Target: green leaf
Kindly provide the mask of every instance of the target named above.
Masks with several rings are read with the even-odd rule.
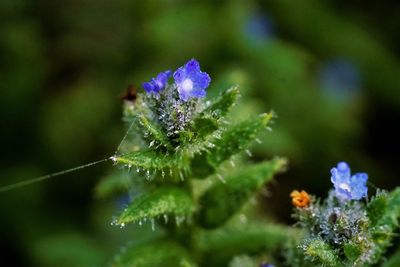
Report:
[[[376,193],[378,194],[371,199],[371,200],[367,205],[367,209],[368,217],[370,221],[370,224],[372,227],[375,226],[382,217],[386,211],[387,207],[387,202],[388,196],[387,194],[382,192],[383,193]]]
[[[199,179],[203,179],[215,173],[216,172],[216,168],[209,163],[207,158],[207,154],[205,153],[201,153],[203,154],[196,154],[193,158],[191,162],[191,174],[193,178]]]
[[[305,255],[307,255],[314,263],[318,263],[322,266],[329,266],[333,267],[335,266],[339,266],[339,260],[335,252],[328,244],[324,243],[324,241],[320,239],[315,239],[311,241],[310,241],[307,246],[305,250]]]
[[[164,215],[173,215],[179,218],[183,218],[191,216],[195,208],[192,198],[187,192],[179,188],[173,187],[161,187],[151,192],[134,199],[122,213],[114,222],[116,225],[125,225],[126,223],[137,222],[150,219],[155,219]]]
[[[273,115],[273,113],[263,114],[254,119],[250,119],[221,132],[219,140],[213,140],[213,147],[206,147],[206,144],[201,146],[207,148],[206,153],[196,154],[191,162],[191,168],[193,178],[201,179],[205,178],[214,173],[219,165],[232,156],[242,151],[253,141],[257,138],[258,132],[266,127]]]
[[[193,134],[193,138],[190,138],[190,143],[188,143],[183,149],[191,153],[191,155],[195,154],[199,155],[205,150],[214,147],[214,142],[216,142],[216,136],[219,136],[221,132],[219,120],[228,113],[230,109],[236,101],[238,96],[238,87],[234,87],[227,90],[221,94],[219,98],[212,103],[205,109],[194,119],[191,130]],[[204,177],[198,177],[199,178],[205,178]],[[197,177],[197,173],[195,176]]]
[[[195,237],[195,243],[198,249],[203,253],[203,257],[206,262],[205,266],[226,266],[226,263],[235,255],[246,253],[252,254],[270,251],[276,248],[284,243],[292,232],[291,229],[281,226],[269,224],[256,223],[251,223],[247,224],[242,224],[225,226],[214,230],[205,230],[199,231]]]
[[[400,187],[397,187],[395,190],[390,193],[389,192],[387,207],[385,214],[381,217],[381,219],[378,223],[378,225],[388,225],[393,232],[398,226],[399,228],[400,210]]]
[[[385,252],[387,248],[391,245],[394,236],[399,227],[400,213],[400,187],[395,189],[395,190],[388,194],[387,208],[381,217],[378,221],[373,229],[372,235],[376,245],[372,252],[370,257],[372,258],[374,263],[379,261],[381,257]]]
[[[360,246],[352,242],[350,242],[345,244],[344,243],[343,250],[345,255],[347,259],[351,262],[355,262],[361,254],[360,247]]]
[[[118,163],[128,165],[134,166],[148,170],[156,170],[173,169],[186,170],[188,166],[189,158],[180,153],[171,154],[163,153],[157,151],[151,150],[143,150],[125,154],[120,156],[116,156],[113,160]]]
[[[137,116],[140,126],[143,127],[144,131],[148,133],[149,135],[150,136],[146,139],[151,139],[153,140],[149,143],[153,146],[154,145],[160,144],[169,149],[173,148],[166,135],[157,124],[154,123],[145,116],[142,114],[138,114]]]
[[[194,121],[193,130],[196,134],[196,139],[192,142],[198,142],[199,140],[203,140],[206,136],[214,132],[218,129],[218,123],[214,118],[206,117],[203,117],[199,118]]]
[[[200,117],[211,117],[217,119],[219,119],[226,115],[237,100],[239,93],[238,87],[235,86],[221,93],[221,95],[208,107],[200,113]]]
[[[198,215],[198,221],[203,227],[210,228],[214,228],[224,223],[247,202],[250,197],[256,192],[268,181],[272,179],[273,175],[282,170],[282,169],[286,164],[286,160],[281,158],[277,158],[270,161],[251,166],[240,171],[234,176],[226,178],[226,183],[216,183],[203,194],[200,199],[200,206],[201,208]]]
[[[222,133],[221,138],[218,142],[215,143],[215,147],[211,149],[207,157],[209,162],[212,166],[217,167],[223,162],[228,159],[232,156],[242,151],[247,148],[249,144],[257,138],[259,131],[265,128],[270,120],[273,116],[272,112],[267,114],[263,114],[254,119],[250,119],[230,128],[226,131]]]
[[[123,252],[116,256],[112,264],[113,267],[153,267],[157,266],[170,267],[195,267],[196,265],[190,257],[186,249],[179,245],[173,242],[163,241],[156,242],[140,246],[133,246],[126,248],[122,250]]]

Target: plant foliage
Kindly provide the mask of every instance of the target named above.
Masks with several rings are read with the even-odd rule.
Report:
[[[385,257],[391,256],[387,249],[395,243],[398,235],[400,216],[400,187],[389,193],[378,190],[375,196],[368,200],[366,183],[368,176],[361,172],[350,177],[350,170],[346,163],[339,163],[337,168],[332,169],[332,181],[335,186],[335,190],[330,191],[328,198],[321,203],[310,196],[303,190],[301,194],[297,191],[292,192],[293,203],[296,207],[294,216],[298,221],[298,225],[305,230],[304,235],[291,243],[287,252],[287,259],[291,266],[373,266],[383,263],[388,267],[399,261],[397,253],[385,263]],[[304,199],[308,201],[299,201]]]
[[[201,72],[198,63],[193,59],[174,73],[174,83],[168,83],[172,72],[164,71],[143,86],[147,93],[139,93],[134,101],[124,101],[124,119],[130,130],[121,144],[119,152],[112,158],[116,165],[128,170],[128,175],[111,175],[99,184],[96,191],[99,196],[109,196],[126,188],[131,194],[132,202],[113,220],[113,224],[123,227],[131,223],[140,224],[150,222],[153,227],[161,227],[165,233],[163,237],[144,244],[132,245],[122,251],[114,260],[113,266],[217,266],[226,265],[236,256],[246,253],[258,254],[281,245],[287,237],[284,227],[243,222],[232,226],[231,221],[276,173],[282,171],[286,164],[285,159],[279,158],[254,164],[244,163],[241,156],[265,129],[273,118],[273,112],[254,116],[238,123],[229,117],[229,112],[238,101],[239,91],[237,87],[233,87],[223,92],[214,99],[205,101],[203,93],[210,80],[208,74]],[[222,166],[232,164],[228,171]],[[234,160],[239,167],[234,168]]]

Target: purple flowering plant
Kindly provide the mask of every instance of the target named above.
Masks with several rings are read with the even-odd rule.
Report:
[[[119,180],[119,175],[113,175],[111,180],[99,185],[102,193],[123,188],[129,192],[131,201],[111,223],[124,228],[127,224],[150,224],[152,229],[162,229],[162,237],[148,242],[141,247],[133,246],[124,250],[116,259],[112,266],[227,266],[238,255],[249,253],[258,253],[257,263],[263,262],[267,258],[261,257],[266,247],[264,233],[271,236],[271,240],[275,240],[269,247],[281,246],[288,234],[285,227],[277,227],[278,231],[271,231],[269,226],[259,225],[243,224],[243,216],[239,216],[241,210],[286,163],[285,159],[277,158],[252,164],[243,161],[251,151],[246,151],[261,132],[265,132],[273,116],[273,112],[249,117],[241,122],[233,121],[228,115],[238,99],[239,92],[237,86],[233,86],[214,98],[205,98],[211,81],[210,75],[202,70],[198,61],[192,58],[174,71],[163,71],[143,84],[144,91],[137,93],[136,97],[124,102],[124,120],[127,124],[128,131],[116,154],[111,159],[117,165],[129,171]],[[226,244],[212,249],[215,231],[228,231]],[[229,251],[224,250],[235,240],[244,240],[236,243],[236,249]],[[253,244],[250,248],[245,244],[249,237]],[[230,167],[228,171],[225,167],[228,163]]]
[[[277,266],[282,257],[273,254],[285,245],[286,262],[290,266],[300,267],[317,266],[375,266],[381,262],[395,238],[399,228],[400,208],[400,188],[390,193],[378,190],[372,195],[367,186],[368,176],[365,172],[352,174],[348,163],[340,162],[331,169],[330,178],[333,185],[326,199],[319,199],[303,190],[290,193],[295,210],[293,215],[299,227],[295,229],[282,225],[268,224],[258,218],[247,217],[245,213],[252,198],[287,164],[285,159],[277,158],[252,164],[246,159],[248,146],[255,141],[259,142],[258,135],[269,126],[273,113],[261,114],[237,123],[228,115],[238,98],[238,90],[236,86],[229,88],[213,99],[205,98],[212,78],[200,68],[198,60],[192,59],[174,71],[163,71],[143,84],[144,91],[124,101],[124,118],[128,130],[112,160],[126,171],[123,175],[114,175],[99,185],[99,192],[111,194],[122,189],[129,192],[129,201],[119,215],[114,217],[112,224],[124,227],[129,224],[150,224],[153,230],[162,229],[154,238],[124,248],[111,264],[116,267],[133,266],[241,266]]]
[[[297,221],[297,225],[305,232],[288,247],[288,258],[297,264],[293,266],[373,266],[381,261],[393,238],[393,234],[399,226],[398,218],[400,210],[400,190],[398,189],[390,193],[378,189],[373,197],[368,198],[368,189],[367,185],[368,177],[367,173],[356,173],[352,175],[349,165],[345,162],[339,162],[336,167],[331,168],[331,180],[334,188],[329,193],[326,199],[322,201],[304,191],[296,194],[292,193],[293,203],[296,207],[293,216]],[[301,206],[297,203],[308,203]]]
[[[187,63],[180,67],[172,74],[172,71],[168,70],[160,73],[149,81],[142,84],[147,96],[144,101],[154,115],[156,116],[161,127],[167,133],[168,137],[178,138],[184,136],[184,131],[188,129],[196,114],[204,107],[204,103],[200,99],[206,97],[206,90],[209,86],[211,79],[209,75],[205,72],[201,71],[199,62],[195,59],[191,59]]]

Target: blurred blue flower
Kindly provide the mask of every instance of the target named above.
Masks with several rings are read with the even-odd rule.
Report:
[[[183,66],[179,68],[175,72],[173,76],[178,89],[180,100],[186,101],[190,98],[198,98],[205,97],[206,93],[205,89],[208,87],[211,80],[210,76],[206,73],[201,71],[199,63],[194,59],[192,59]]]
[[[258,266],[261,267],[275,267],[275,266],[269,263],[262,263]]]
[[[261,14],[255,14],[251,16],[250,16],[248,20],[246,21],[244,29],[245,34],[251,39],[256,41],[269,40],[273,35],[274,28],[272,23],[269,17],[266,16]]]
[[[357,93],[361,86],[360,76],[358,71],[355,65],[345,59],[337,58],[326,63],[322,68],[320,75],[320,84],[322,88],[335,97],[339,100],[345,100],[353,97]]]
[[[168,80],[171,76],[172,72],[169,70],[168,70],[158,74],[156,78],[153,78],[148,82],[143,83],[142,85],[146,92],[150,94],[153,93],[155,94],[164,89],[168,81]]]
[[[357,173],[351,176],[351,172],[350,168],[346,162],[339,162],[336,168],[331,168],[331,180],[335,188],[335,192],[337,197],[343,200],[359,200],[362,198],[367,196],[368,189],[366,185],[369,176],[365,173]]]

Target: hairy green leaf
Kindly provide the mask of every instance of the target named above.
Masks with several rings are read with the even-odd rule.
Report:
[[[221,134],[221,127],[219,121],[223,116],[225,116],[236,101],[238,96],[238,91],[237,87],[233,87],[222,93],[218,99],[213,102],[196,117],[193,122],[191,131],[193,135],[190,143],[186,145],[183,149],[191,153],[191,155],[195,154],[197,158],[203,151],[207,151],[215,146],[215,138]],[[200,172],[205,174],[200,177],[198,172],[199,168],[194,163],[194,177],[203,178],[211,173],[202,171]],[[205,158],[203,166],[210,165]],[[215,169],[212,166],[210,170]]]
[[[238,153],[247,148],[248,145],[257,138],[259,131],[265,128],[273,115],[271,112],[267,114],[262,114],[256,118],[247,120],[241,123],[230,128],[226,131],[222,133],[221,138],[210,151],[207,157],[209,162],[212,166],[217,167],[223,162],[228,159],[232,156]]]
[[[256,139],[260,130],[265,128],[273,116],[272,112],[267,114],[263,114],[255,118],[247,120],[226,130],[221,132],[219,140],[214,140],[212,146],[207,148],[207,152],[195,155],[191,162],[191,169],[193,177],[199,179],[205,178],[214,173],[219,165],[232,156],[244,150],[250,143]]]
[[[209,163],[207,158],[207,154],[205,153],[201,153],[203,154],[196,154],[192,160],[191,163],[191,174],[193,178],[202,179],[203,179],[215,173],[216,172],[216,168]]]
[[[115,257],[112,266],[115,267],[153,267],[157,266],[170,267],[195,267],[196,265],[190,257],[186,249],[179,245],[173,242],[163,241],[156,242],[140,246],[133,246],[123,249],[121,253]]]
[[[322,266],[329,266],[331,267],[338,266],[339,260],[335,252],[328,244],[324,243],[324,241],[320,239],[316,239],[309,242],[305,250],[305,255],[311,259],[314,263],[318,263]]]
[[[214,118],[208,117],[203,117],[196,119],[194,122],[193,130],[196,134],[196,138],[194,142],[203,140],[206,136],[212,133],[218,129],[218,123]]]
[[[154,123],[145,116],[142,114],[138,114],[137,116],[139,123],[143,128],[145,132],[147,132],[152,141],[150,142],[151,146],[160,144],[169,149],[172,149],[172,146],[169,140],[166,135],[157,124]]]
[[[379,193],[371,199],[371,200],[367,205],[367,211],[371,226],[375,226],[382,217],[386,211],[387,207],[388,194],[384,193]]]
[[[393,239],[396,231],[399,227],[400,213],[400,187],[395,189],[395,190],[388,194],[387,207],[384,213],[381,217],[376,224],[372,233],[376,246],[372,252],[371,257],[373,262],[378,262],[382,255],[386,250],[390,246]]]
[[[143,150],[125,154],[114,158],[115,162],[122,164],[129,165],[148,170],[180,169],[184,170],[188,167],[189,158],[180,153],[170,154],[163,154],[159,152],[152,150]]]
[[[210,228],[216,227],[224,223],[247,202],[249,198],[261,188],[263,184],[272,179],[273,175],[282,170],[286,163],[286,160],[281,158],[275,158],[273,160],[257,164],[242,170],[234,176],[226,178],[226,183],[217,183],[214,185],[200,197],[200,210],[198,216],[198,221],[203,227]]]
[[[200,117],[211,117],[217,119],[219,119],[226,115],[237,100],[239,93],[238,87],[235,86],[223,92],[215,101],[211,103],[212,104],[200,113]]]
[[[143,220],[154,219],[164,215],[173,215],[179,218],[190,217],[195,208],[192,198],[187,192],[179,188],[173,187],[161,187],[151,192],[134,199],[115,221],[114,224],[123,225],[132,222],[139,222]]]
[[[350,243],[346,243],[343,247],[343,250],[346,257],[350,262],[354,262],[358,259],[362,252],[360,246],[352,242],[348,242]]]

